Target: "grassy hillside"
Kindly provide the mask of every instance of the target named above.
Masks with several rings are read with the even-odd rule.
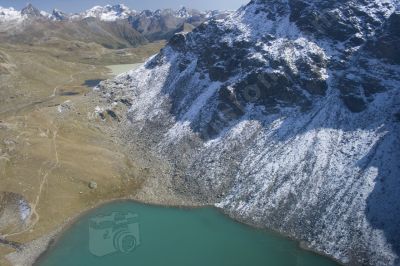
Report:
[[[76,40],[69,41],[59,40],[58,41],[29,45],[0,43],[0,207],[0,235],[9,234],[7,240],[26,243],[50,232],[78,213],[105,200],[132,196],[141,188],[142,178],[150,173],[138,163],[130,160],[123,151],[124,149],[113,141],[113,137],[101,129],[103,121],[93,110],[98,102],[87,85],[89,80],[101,80],[111,77],[110,71],[103,65],[127,63],[138,63],[159,50],[163,43],[148,44],[134,48],[113,50],[94,43],[87,44]],[[19,215],[11,215],[15,208],[15,201],[2,199],[6,192],[12,192],[15,197],[26,200],[31,208],[32,216],[26,224],[16,221]],[[9,265],[4,256],[14,250],[4,245],[0,245],[0,265]],[[91,180],[98,184],[97,190],[92,190],[87,186]]]
[[[106,22],[91,18],[78,21],[61,21],[39,20],[28,20],[11,28],[4,29],[5,25],[0,25],[0,42],[5,43],[32,45],[51,43],[55,41],[71,41],[71,40],[83,42],[88,44],[95,43],[111,49],[121,49],[131,47],[136,47],[148,43],[145,37],[132,28],[130,24],[125,20],[110,22]]]

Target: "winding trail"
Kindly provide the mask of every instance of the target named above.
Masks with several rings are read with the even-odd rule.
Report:
[[[47,171],[43,174],[43,168],[40,169],[39,172],[42,173],[42,178],[38,193],[35,201],[36,202],[31,205],[31,218],[33,214],[36,220],[32,221],[30,225],[26,231],[31,229],[37,224],[40,219],[40,217],[37,211],[37,207],[40,201],[40,200],[43,190],[44,185],[46,184],[48,180],[48,176],[57,168],[59,167],[59,158],[57,148],[56,140],[58,133],[58,129],[56,129],[53,133],[52,141],[53,145],[54,154],[55,158],[55,162],[53,162],[53,166]]]
[[[24,229],[24,230],[3,235],[1,237],[4,241],[0,243],[4,244],[8,242],[13,244],[13,242],[6,239],[7,238],[23,234],[33,229],[40,220],[40,216],[38,213],[37,209],[41,199],[45,185],[48,181],[49,175],[60,166],[59,154],[58,151],[57,146],[58,126],[56,126],[56,119],[55,117],[51,123],[52,131],[52,147],[54,154],[54,161],[47,161],[43,162],[41,167],[38,171],[38,175],[41,176],[40,183],[37,195],[35,201],[31,205],[31,213],[29,219],[29,226]],[[94,70],[96,66],[90,64],[90,68],[84,71],[80,71],[70,75],[70,79],[68,82],[61,85],[57,85],[53,90],[52,94],[42,100],[34,102],[18,107],[13,110],[9,110],[1,112],[0,114],[2,114],[13,111],[17,113],[28,107],[34,107],[40,104],[57,98],[57,92],[60,87],[65,86],[72,83],[76,81],[76,76],[81,74],[87,72]],[[46,165],[51,166],[45,171]]]
[[[56,140],[58,133],[58,128],[56,128],[53,132],[52,142],[54,153],[55,162],[50,162],[48,161],[44,162],[38,172],[42,176],[39,188],[35,202],[31,205],[31,212],[30,219],[34,218],[30,223],[28,227],[21,231],[9,234],[6,234],[1,237],[5,238],[10,237],[22,234],[29,231],[34,228],[35,225],[39,222],[40,218],[40,217],[37,211],[37,207],[40,202],[40,200],[43,190],[44,186],[47,182],[48,181],[48,177],[54,170],[58,168],[60,164],[56,141]],[[48,164],[49,163],[53,164],[48,170],[44,172],[44,165]]]

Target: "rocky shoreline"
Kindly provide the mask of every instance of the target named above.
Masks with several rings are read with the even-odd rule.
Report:
[[[161,203],[158,202],[159,198],[152,202],[148,202],[135,199],[117,199],[100,203],[100,204],[82,212],[70,219],[53,231],[35,240],[23,245],[18,245],[18,250],[7,255],[6,258],[13,266],[35,266],[42,256],[46,256],[46,253],[50,251],[54,244],[56,244],[59,238],[76,222],[84,215],[92,211],[105,205],[117,202],[131,201],[143,204],[159,206],[168,208],[169,207],[189,209],[208,207],[212,207],[216,208],[214,205],[200,204],[199,203],[187,202],[187,204],[182,204],[182,201],[177,202]],[[234,220],[245,225],[262,230],[266,230],[272,233],[277,234],[281,237],[284,237],[293,241],[297,241],[289,236],[276,232],[270,231],[261,225],[255,224],[250,220],[232,216],[223,210],[224,209],[217,208],[220,212]],[[314,250],[310,248],[304,243],[298,242],[300,248],[328,258],[335,261],[339,264],[344,265],[330,256]]]
[[[22,245],[9,241],[5,240],[5,243],[14,245],[12,246],[18,249],[16,251],[5,256],[6,259],[14,266],[30,266],[35,265],[38,260],[48,252],[57,241],[59,237],[84,215],[100,207],[114,202],[133,201],[145,204],[155,205],[168,207],[191,208],[199,208],[208,206],[206,205],[192,203],[194,202],[185,204],[183,200],[179,200],[175,202],[172,201],[161,204],[158,197],[154,202],[144,202],[140,200],[131,198],[110,200],[102,202],[88,209],[81,212],[67,221],[51,232],[37,239]]]

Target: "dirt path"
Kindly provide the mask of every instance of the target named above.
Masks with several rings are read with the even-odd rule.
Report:
[[[1,236],[4,241],[0,242],[0,244],[4,244],[8,241],[10,243],[14,243],[14,242],[6,240],[6,238],[17,236],[22,234],[28,232],[33,229],[40,220],[40,216],[38,213],[37,208],[40,202],[44,187],[48,180],[49,175],[55,170],[59,167],[60,163],[59,158],[59,153],[57,147],[58,126],[56,125],[57,121],[56,116],[51,123],[52,129],[52,143],[54,155],[54,161],[45,161],[42,165],[38,172],[38,175],[41,176],[41,180],[38,192],[35,201],[31,205],[31,214],[29,218],[30,222],[28,227],[21,231],[15,232]],[[81,74],[92,71],[97,68],[91,64],[90,69],[83,71],[77,72],[70,75],[70,80],[62,85],[57,85],[54,89],[52,94],[42,100],[38,101],[19,107],[14,110],[8,110],[1,113],[1,114],[14,111],[16,114],[26,108],[31,107],[35,108],[39,104],[47,102],[57,98],[57,93],[58,89],[62,87],[75,82],[76,78],[75,77]],[[7,245],[12,247],[14,245]],[[48,168],[47,170],[44,168]]]
[[[3,237],[6,238],[22,234],[27,232],[33,229],[40,219],[40,217],[37,211],[37,207],[40,202],[41,194],[42,196],[44,186],[47,182],[48,181],[48,177],[59,165],[59,160],[56,142],[57,135],[57,131],[56,129],[53,133],[53,138],[52,138],[54,153],[55,162],[50,162],[48,161],[44,162],[42,166],[39,171],[39,175],[42,176],[42,177],[38,192],[35,202],[31,205],[30,225],[25,229],[21,231],[9,234],[4,235]],[[52,164],[52,166],[46,171],[43,170],[45,164]],[[31,218],[34,217],[34,219]]]

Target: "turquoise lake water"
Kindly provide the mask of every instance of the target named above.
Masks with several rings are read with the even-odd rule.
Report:
[[[326,258],[299,248],[297,243],[275,234],[252,228],[233,221],[213,208],[190,209],[168,208],[147,205],[131,202],[117,202],[103,206],[84,215],[63,234],[57,242],[36,264],[40,266],[154,266],[280,266],[337,266],[338,264]]]
[[[111,65],[107,66],[107,68],[109,68],[112,74],[116,76],[117,75],[139,68],[144,63],[138,63],[136,64],[129,64]]]

